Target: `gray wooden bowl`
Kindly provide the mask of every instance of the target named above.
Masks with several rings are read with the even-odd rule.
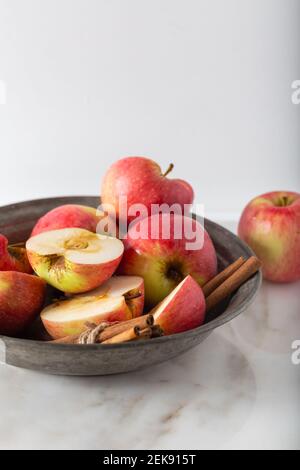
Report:
[[[231,320],[245,310],[250,304],[259,288],[261,281],[261,273],[258,273],[249,280],[226,302],[210,313],[204,325],[188,332],[145,341],[115,345],[67,345],[51,344],[41,341],[0,336],[0,359],[11,365],[36,370],[53,374],[70,375],[104,375],[128,372],[154,365],[172,358],[192,348],[200,343],[216,328]],[[11,205],[0,208],[0,232],[6,235],[13,244],[27,239],[37,219],[50,210],[60,205],[72,203],[83,204],[96,207],[100,200],[96,197],[61,197],[29,201]],[[219,225],[206,219],[205,225],[214,243],[218,256],[219,268],[221,269],[241,256],[248,257],[253,254],[250,248],[232,233]]]

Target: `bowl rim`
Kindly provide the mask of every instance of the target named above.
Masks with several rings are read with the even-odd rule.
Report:
[[[191,337],[196,336],[200,333],[205,334],[229,322],[240,314],[252,303],[258,292],[262,282],[262,272],[261,269],[250,279],[254,282],[250,294],[239,305],[226,314],[227,310],[231,303],[232,298],[224,312],[214,319],[196,328],[183,332],[157,338],[152,338],[148,344],[164,343],[179,340],[183,337]],[[63,344],[31,339],[11,337],[4,335],[0,335],[0,339],[5,343],[15,343],[27,345],[44,345],[41,347],[69,350],[67,349],[86,350],[106,350],[130,348],[137,348],[145,346],[145,342],[139,341],[108,345],[98,344],[83,345],[75,344]],[[77,202],[81,199],[96,198],[95,196],[63,196],[44,198],[40,198],[13,203],[8,205],[0,206],[0,209],[8,209],[25,204],[33,204],[39,202],[54,201],[58,200],[62,202],[69,203],[74,198]],[[221,225],[205,217],[204,221],[215,227],[220,227],[247,253],[249,257],[255,255],[252,249],[242,240],[235,234]],[[192,213],[191,216],[200,219],[197,214]]]

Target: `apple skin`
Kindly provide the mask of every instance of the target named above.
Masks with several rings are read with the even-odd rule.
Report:
[[[92,232],[96,232],[97,226],[100,221],[102,216],[97,216],[97,210],[91,207],[80,205],[73,205],[69,204],[60,206],[50,211],[40,218],[33,229],[31,236],[37,235],[46,231],[68,228],[82,228]]]
[[[75,294],[89,292],[102,284],[114,274],[122,258],[120,257],[104,264],[92,264],[86,265],[73,263],[68,260],[62,258],[51,267],[51,259],[46,256],[42,256],[36,253],[27,250],[29,260],[36,274],[57,289],[71,294]]]
[[[40,312],[44,303],[46,291],[46,283],[41,279],[32,275],[11,271],[0,272],[0,334],[11,336],[17,335],[33,321]]]
[[[0,234],[0,271],[15,271],[30,274],[33,272],[27,256],[26,248],[18,247],[8,246],[8,240],[4,235]]]
[[[184,237],[177,240],[174,236],[174,228],[179,221],[182,225],[187,218],[177,214],[171,214],[169,219],[169,214],[157,214],[137,222],[128,230],[127,239],[123,240],[125,248],[124,254],[118,270],[120,274],[141,276],[145,283],[145,302],[147,309],[152,308],[161,301],[189,274],[202,286],[217,274],[217,258],[215,249],[208,234],[204,228],[204,244],[202,248],[195,250],[187,250],[186,243],[192,241]],[[170,220],[170,239],[163,239],[163,225]],[[193,220],[191,228],[193,232],[198,231],[203,234],[203,228],[198,221]],[[159,226],[158,239],[151,239],[151,231],[153,226]],[[140,238],[134,238],[136,231],[140,233]]]
[[[295,192],[283,191],[274,191],[262,195],[255,198],[247,205],[242,214],[239,222],[238,233],[240,237],[251,247],[263,264],[263,274],[265,279],[275,282],[283,283],[296,281],[300,279],[300,194]]]
[[[142,204],[147,208],[149,217],[151,214],[151,204],[166,204],[171,205],[177,203],[183,208],[184,205],[193,203],[194,197],[194,193],[192,187],[185,181],[178,179],[169,179],[163,174],[159,165],[149,158],[136,156],[123,158],[113,164],[108,170],[103,180],[102,184],[101,195],[102,203],[112,205],[115,211],[117,218],[123,223],[127,222],[120,216],[119,209],[119,200],[120,196],[127,197],[127,207],[137,204]],[[128,223],[134,220],[135,216],[128,216]]]
[[[158,324],[164,331],[164,335],[169,335],[187,331],[200,326],[204,323],[206,314],[206,307],[205,298],[202,289],[189,274],[181,283],[157,308],[152,311],[154,318],[155,324]]]

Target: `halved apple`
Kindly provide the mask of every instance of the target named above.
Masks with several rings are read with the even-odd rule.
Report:
[[[120,263],[124,250],[123,243],[118,239],[104,235],[96,234],[80,228],[66,228],[42,233],[31,238],[27,242],[26,247],[29,261],[33,269],[42,279],[46,280],[49,284],[62,291],[73,294],[87,292],[99,286],[112,276]]]
[[[48,333],[55,339],[62,338],[69,335],[80,334],[86,327],[87,322],[96,324],[97,325],[104,321],[110,322],[119,321],[124,321],[139,316],[143,313],[144,297],[144,282],[142,278],[133,276],[115,276],[110,279],[100,287],[88,293],[74,296],[69,299],[56,302],[43,310],[41,314],[41,319]]]
[[[205,298],[202,289],[194,279],[189,274],[157,307],[153,309],[151,313],[153,314],[155,323],[159,325],[164,330],[164,334],[167,335],[183,332],[197,327],[202,325],[205,319],[206,307]]]

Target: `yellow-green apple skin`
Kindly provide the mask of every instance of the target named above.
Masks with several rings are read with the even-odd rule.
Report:
[[[283,191],[274,191],[262,195],[255,198],[247,205],[242,214],[239,223],[238,232],[240,237],[251,247],[263,264],[263,274],[265,279],[275,282],[292,282],[300,279],[300,194],[295,192]]]
[[[142,278],[134,276],[114,276],[100,287],[90,292],[70,297],[66,300],[57,301],[45,308],[41,313],[41,319],[47,331],[53,339],[58,339],[66,336],[79,334],[85,330],[87,322],[97,325],[104,322],[117,322],[129,320],[143,314],[144,295],[144,284]]]
[[[98,214],[96,209],[88,206],[69,204],[67,205],[63,205],[53,209],[40,218],[33,229],[31,236],[37,235],[46,231],[49,231],[67,228],[81,228],[92,232],[96,232],[98,224],[103,216]]]
[[[32,269],[30,264],[28,260],[26,249],[22,247],[14,246],[9,246],[7,238],[4,235],[0,234],[0,271],[15,271],[30,274],[32,273]]]
[[[40,312],[44,304],[46,288],[46,283],[41,279],[35,276],[29,274],[12,271],[0,272],[0,334],[10,336],[15,336],[22,332],[36,317]]]
[[[166,177],[174,166],[172,164],[168,171],[163,173],[159,165],[154,161],[148,158],[139,156],[132,156],[123,158],[114,163],[108,170],[102,182],[101,195],[102,203],[111,205],[118,219],[123,223],[130,222],[135,218],[133,215],[126,214],[128,220],[124,220],[124,216],[120,212],[120,197],[126,198],[128,209],[136,204],[141,204],[147,209],[149,217],[151,214],[151,204],[167,204],[170,206],[174,204],[179,204],[183,209],[185,205],[189,205],[193,203],[194,197],[194,192],[191,186],[186,181],[179,179],[171,179]]]
[[[200,326],[204,323],[206,314],[206,304],[204,295],[202,289],[194,279],[189,275],[151,312],[154,318],[154,322],[160,326],[163,330],[165,335],[170,335],[186,331]]]
[[[119,240],[115,238],[93,233],[83,229],[75,228],[64,229],[44,232],[29,239],[26,245],[28,258],[35,273],[52,286],[64,292],[74,294],[87,292],[99,286],[109,279],[115,272],[121,260],[124,249],[123,243]]]
[[[176,214],[157,214],[137,222],[129,229],[127,237],[124,241],[125,251],[118,272],[121,274],[142,276],[145,283],[145,302],[148,309],[153,307],[164,299],[189,273],[197,282],[201,286],[217,274],[217,258],[214,246],[207,232],[198,221]],[[203,237],[203,246],[193,250],[187,245],[195,240],[193,233],[198,234],[199,238]],[[181,226],[191,227],[178,240],[175,228]],[[170,225],[170,235],[165,239],[164,228]],[[157,235],[153,237],[153,227],[159,227]],[[141,235],[137,238],[137,233]]]

